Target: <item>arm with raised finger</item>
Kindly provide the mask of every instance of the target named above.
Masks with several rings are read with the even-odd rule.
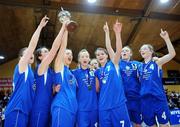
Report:
[[[164,56],[159,58],[156,62],[160,68],[161,66],[162,68],[162,64],[163,65],[171,60],[175,57],[176,53],[174,48],[172,44],[167,31],[163,31],[161,28],[161,32],[160,35],[164,40],[167,46],[168,50],[168,54],[164,55]]]

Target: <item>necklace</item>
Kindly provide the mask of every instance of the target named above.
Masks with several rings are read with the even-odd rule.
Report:
[[[88,89],[88,90],[92,90],[92,86],[90,74],[90,70],[88,69],[84,70],[81,68],[82,71],[84,71],[85,79],[86,80],[83,80],[84,83]]]
[[[105,65],[105,66],[101,68],[101,72],[102,82],[104,84],[106,84],[107,80],[106,82],[106,77],[105,70],[107,65],[107,61]]]
[[[143,68],[143,72],[147,72],[147,68],[151,62],[151,60],[146,64],[145,65]]]

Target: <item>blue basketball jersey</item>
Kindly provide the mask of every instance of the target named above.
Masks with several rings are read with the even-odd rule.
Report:
[[[160,69],[156,63],[157,62],[151,61],[150,61],[146,64],[147,63],[143,63],[142,67],[141,67],[139,72],[140,74],[141,90],[140,92],[141,96],[149,95],[153,95],[154,96],[160,100],[166,100],[166,96],[165,95],[163,86],[162,81],[162,69]]]
[[[77,68],[79,69],[76,69],[72,71],[77,81],[78,85],[77,93],[78,109],[80,111],[89,111],[96,110],[97,108],[97,99],[95,79],[94,71],[93,71],[89,69],[85,69],[85,70],[81,68]]]
[[[96,75],[99,81],[100,87],[99,104],[99,110],[105,110],[115,108],[120,106],[120,105],[125,103],[126,99],[125,97],[123,88],[122,83],[121,75],[117,73],[120,71],[118,70],[119,68],[116,69],[115,65],[111,62],[113,61],[108,61],[105,66],[100,68],[96,71]]]
[[[77,112],[77,105],[76,92],[76,88],[77,84],[76,80],[74,76],[71,72],[67,66],[64,66],[64,68],[63,72],[57,73],[55,75],[55,84],[60,84],[61,86],[60,90],[56,95],[53,101],[51,108],[51,110],[56,107],[60,107],[65,109],[70,112],[74,114]]]
[[[29,64],[25,72],[21,73],[19,73],[19,65],[16,65],[13,78],[13,82],[14,90],[12,94],[6,109],[5,114],[6,115],[7,115],[13,111],[15,110],[19,110],[28,115],[32,107],[32,105],[34,97],[35,91],[34,76],[33,72]]]
[[[135,100],[139,100],[140,96],[140,87],[141,87],[140,85],[138,73],[138,69],[140,65],[140,62],[136,61],[128,61],[122,60],[119,62],[120,70],[121,74],[124,88],[125,94],[128,100],[135,99]]]
[[[52,69],[50,68],[48,68],[47,72],[46,72],[42,75],[39,76],[37,72],[39,66],[38,66],[35,72],[36,89],[35,93],[35,97],[33,105],[33,109],[31,110],[36,111],[45,111],[49,112],[50,110],[51,103],[53,98],[53,89],[54,77],[54,73]]]

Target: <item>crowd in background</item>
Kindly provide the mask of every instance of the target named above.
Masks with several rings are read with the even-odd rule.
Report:
[[[169,92],[167,88],[165,91],[168,103],[168,105],[170,109],[170,110],[175,109],[180,109],[180,92],[170,91]],[[0,91],[0,127],[3,127],[4,118],[4,114],[5,108],[10,98],[11,92],[9,91],[4,92],[6,91]]]
[[[3,127],[4,121],[4,114],[5,108],[10,98],[11,92],[9,91],[0,91],[0,127]]]
[[[172,109],[180,108],[180,92],[168,91],[167,89],[165,90],[168,102],[169,108]],[[11,92],[9,91],[4,92],[6,91],[0,91],[0,127],[3,127],[4,113],[4,111],[10,97]]]
[[[168,104],[170,109],[180,108],[180,91],[179,93],[172,91],[170,91],[166,90],[166,94],[168,102]]]

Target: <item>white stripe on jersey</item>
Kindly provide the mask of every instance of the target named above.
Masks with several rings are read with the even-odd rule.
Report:
[[[44,74],[44,85],[46,85],[47,77],[47,70]]]
[[[119,75],[119,65],[115,65],[115,67],[118,77]]]
[[[25,82],[26,82],[28,74],[28,66],[25,72]]]
[[[60,73],[61,73],[62,79],[63,82],[64,78],[64,67],[63,67]]]

